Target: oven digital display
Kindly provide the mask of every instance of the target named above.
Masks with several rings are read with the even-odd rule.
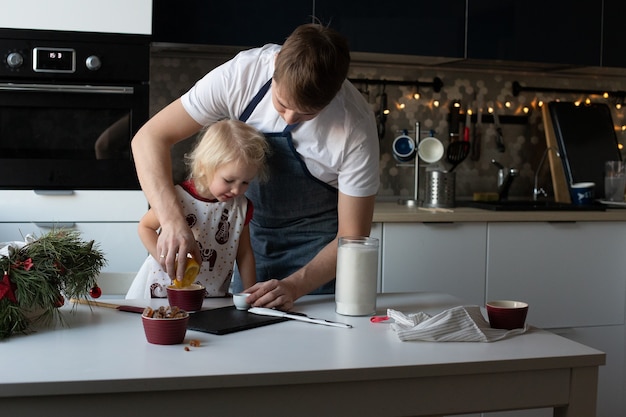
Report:
[[[71,73],[75,72],[75,50],[67,48],[44,48],[38,47],[33,49],[33,71],[38,72],[65,73]]]

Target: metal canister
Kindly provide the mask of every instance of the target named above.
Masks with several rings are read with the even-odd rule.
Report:
[[[422,206],[430,208],[449,208],[454,207],[455,197],[455,178],[456,172],[448,172],[435,170],[427,171],[427,177],[425,197]]]

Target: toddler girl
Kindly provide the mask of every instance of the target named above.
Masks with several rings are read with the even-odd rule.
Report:
[[[253,204],[244,194],[250,182],[257,176],[263,181],[266,177],[266,155],[269,150],[265,137],[254,128],[238,120],[221,120],[211,125],[205,132],[188,159],[191,173],[190,178],[174,188],[183,207],[186,221],[192,230],[202,255],[200,271],[194,283],[205,285],[207,297],[225,296],[228,292],[235,260],[246,289],[256,282],[255,262],[250,240],[249,224],[253,213]],[[151,208],[140,221],[138,231],[140,238],[150,254],[140,269],[125,298],[158,298],[167,296],[166,288],[172,281],[162,266],[167,255],[156,253],[160,225],[154,212]]]

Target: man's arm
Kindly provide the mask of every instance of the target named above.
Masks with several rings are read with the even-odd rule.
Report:
[[[195,259],[201,259],[198,247],[191,231],[187,225],[179,202],[176,196],[171,172],[172,168],[170,150],[174,144],[196,133],[202,126],[189,116],[178,99],[166,107],[147,122],[139,131],[133,139],[132,144],[133,155],[139,180],[142,188],[161,225],[161,231],[157,244],[157,251],[160,261],[172,279],[183,276],[186,260],[186,254],[191,253]],[[178,271],[176,267],[176,260],[179,253],[178,260]]]

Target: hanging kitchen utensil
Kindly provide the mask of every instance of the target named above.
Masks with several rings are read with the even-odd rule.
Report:
[[[388,111],[387,106],[388,104],[387,95],[385,91],[385,86],[383,83],[382,92],[379,96],[380,98],[379,108],[376,114],[377,126],[379,140],[382,140],[384,138],[386,131],[386,124]]]
[[[448,163],[452,164],[452,167],[447,172],[452,172],[460,163],[464,161],[469,154],[470,150],[470,142],[462,140],[464,141],[459,141],[453,142],[448,145],[446,157]]]
[[[453,101],[450,105],[449,112],[450,110],[449,117],[449,140],[451,144],[459,139],[459,127],[461,122],[460,111],[460,101]]]
[[[499,117],[495,110],[494,109],[493,117],[496,130],[496,145],[498,152],[505,152],[505,146],[503,141],[503,137],[502,130]]]
[[[470,131],[472,111],[469,107],[468,109],[466,109],[465,117],[465,121],[463,135],[463,140],[467,142],[470,142]]]
[[[471,146],[471,150],[470,159],[477,162],[480,158],[481,147],[482,123],[482,119],[481,121],[482,116],[477,108],[476,115],[476,122],[473,128],[473,134]]]

